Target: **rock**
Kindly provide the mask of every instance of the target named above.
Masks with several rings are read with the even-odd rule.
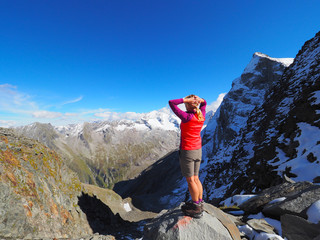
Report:
[[[313,183],[320,183],[320,176],[318,176],[313,179]]]
[[[36,141],[17,136],[13,130],[0,128],[0,140],[2,144],[0,152],[0,238],[11,239],[21,239],[72,238],[85,237],[92,234],[92,230],[89,225],[85,215],[78,206],[78,197],[81,193],[81,187],[80,182],[76,175],[69,169],[65,165],[60,157],[53,151]]]
[[[285,182],[291,183],[295,183],[295,181],[290,178],[286,175],[285,176],[285,173],[283,177]]]
[[[96,234],[89,236],[85,238],[76,239],[79,240],[116,240],[116,238],[110,235],[101,235],[97,233]]]
[[[320,186],[315,185],[298,193],[295,195],[287,197],[284,201],[278,202],[275,203],[267,206],[263,209],[263,213],[267,216],[269,216],[279,218],[281,215],[288,214],[296,215],[304,218],[307,219],[307,215],[306,212],[309,207],[320,198]]]
[[[283,237],[285,237],[289,240],[312,240],[319,239],[320,233],[320,224],[314,224],[300,217],[288,214],[284,214],[286,215],[281,216],[281,221],[282,233]]]
[[[142,211],[133,206],[130,198],[125,199],[123,200],[120,195],[109,189],[101,188],[97,186],[86,184],[81,184],[83,189],[83,193],[87,194],[92,197],[95,197],[110,208],[114,215],[119,214],[122,219],[126,221],[134,222],[138,222],[144,220],[150,219],[156,216],[157,214],[152,212]],[[129,206],[129,210],[125,208],[125,204]]]
[[[240,237],[238,228],[236,226],[234,221],[233,220],[233,216],[225,213],[219,209],[209,204],[204,203],[204,210],[210,214],[217,217],[222,224],[226,227],[233,238],[233,239],[237,239]],[[239,222],[240,224],[244,224],[240,221]]]
[[[0,142],[0,150],[5,151],[6,150],[6,146],[5,142]]]
[[[286,182],[282,184],[263,190],[261,193],[254,197],[248,200],[239,206],[243,210],[248,213],[253,213],[255,214],[261,212],[264,206],[271,201],[278,198],[290,196],[302,191],[302,190],[306,189],[311,186],[312,186],[312,183],[308,182],[304,181],[306,182],[302,182],[292,183]]]
[[[196,219],[186,216],[181,212],[180,206],[176,208],[162,211],[159,215],[150,222],[145,225],[143,239],[146,240],[160,239],[167,240],[179,239],[188,240],[190,239],[195,240],[199,239],[207,240],[205,239],[226,240],[240,240],[240,234],[237,228],[231,220],[220,210],[208,204],[205,204],[205,210],[202,218]]]
[[[259,232],[265,232],[271,234],[277,234],[274,231],[274,227],[267,223],[265,219],[249,219],[251,220],[247,221],[247,224],[256,231]]]

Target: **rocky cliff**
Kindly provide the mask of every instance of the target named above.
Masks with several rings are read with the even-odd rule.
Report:
[[[78,205],[78,198],[81,194],[81,185],[77,176],[67,168],[59,156],[54,152],[48,148],[33,140],[21,137],[17,137],[12,130],[0,128],[0,207],[1,211],[0,218],[0,237],[13,239],[22,238],[73,238],[90,235],[92,231],[88,223],[85,215],[80,209]]]

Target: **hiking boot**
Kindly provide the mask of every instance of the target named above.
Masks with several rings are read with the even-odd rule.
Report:
[[[192,202],[186,202],[181,208],[182,212],[187,216],[189,216],[195,218],[201,218],[203,215],[203,210],[201,206],[201,204],[197,204]]]
[[[196,204],[192,202],[194,201],[189,201],[185,202],[185,203],[181,208],[185,207],[186,206],[190,207],[192,204]],[[205,210],[203,209],[204,205],[204,201],[203,200],[197,205],[200,205],[201,209],[201,211]]]
[[[201,208],[203,212],[204,203],[204,200],[201,200],[199,204],[201,205]]]

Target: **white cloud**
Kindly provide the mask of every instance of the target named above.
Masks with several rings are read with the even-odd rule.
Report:
[[[143,114],[139,113],[131,112],[122,113],[106,111],[107,112],[103,112],[95,113],[94,116],[102,118],[105,120],[111,121],[116,120],[120,120],[124,119],[129,120],[136,120],[140,118]]]
[[[64,105],[74,103],[81,101],[83,98],[83,96],[81,96],[77,98],[72,100],[67,101],[61,104]]]
[[[224,97],[225,97],[226,93],[223,93],[219,94],[219,95],[216,101],[212,102],[212,103],[207,105],[207,112],[211,111],[216,112],[216,111],[219,107],[221,103],[222,102]]]
[[[14,113],[27,113],[31,111],[35,111],[39,109],[36,103],[32,101],[30,96],[27,94],[18,91],[16,86],[15,86],[8,84],[4,84],[0,85],[0,111],[4,111]]]
[[[32,113],[32,116],[36,118],[42,118],[51,119],[58,118],[63,116],[63,114],[59,112],[58,112],[42,111],[37,111]]]
[[[0,120],[0,127],[8,128],[9,127],[16,125],[16,122],[12,120]]]
[[[72,117],[80,115],[77,113],[65,113],[64,116],[68,117]]]

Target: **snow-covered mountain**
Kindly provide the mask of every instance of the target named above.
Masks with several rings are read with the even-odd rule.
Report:
[[[95,122],[96,126],[95,132],[100,132],[105,131],[108,129],[113,128],[118,131],[123,131],[131,129],[132,130],[142,131],[147,130],[156,130],[154,129],[173,131],[178,131],[180,119],[173,114],[170,110],[168,106],[159,110],[152,111],[148,113],[136,114],[135,112],[136,119],[126,119],[110,121],[99,121]],[[60,126],[54,127],[58,132],[67,136],[77,136],[82,133],[83,129],[84,123],[78,124],[72,124],[65,126]]]
[[[294,60],[291,58],[272,58],[264,54],[256,52],[253,56],[250,62],[245,69],[241,76],[233,81],[231,90],[228,93],[224,98],[222,103],[215,114],[211,119],[202,133],[204,139],[203,139],[207,155],[213,155],[220,149],[221,149],[237,136],[242,128],[245,126],[249,115],[255,107],[260,106],[263,102],[266,91],[276,82],[280,79],[285,68],[289,66]]]
[[[86,183],[93,183],[102,186],[112,186],[114,182],[138,176],[137,175],[144,169],[167,153],[177,148],[179,143],[179,119],[170,110],[168,106],[162,109],[143,114],[134,114],[139,117],[134,120],[104,121],[99,121],[90,123],[72,124],[65,126],[59,126],[55,127],[50,124],[34,123],[26,126],[18,127],[14,130],[23,135],[38,140],[63,155],[71,168],[78,173],[81,180]]]
[[[205,161],[202,171],[202,179],[204,179],[207,173],[221,171],[224,167],[226,171],[232,171],[232,166],[229,165],[233,152],[240,142],[241,134],[241,130],[246,127],[248,118],[253,110],[261,106],[265,99],[266,92],[279,81],[285,69],[293,62],[293,58],[273,58],[261,53],[254,53],[253,57],[244,70],[241,76],[233,81],[231,89],[224,98],[222,103],[202,133],[203,139],[203,157]],[[209,192],[215,188],[215,197],[219,197],[219,192],[228,186],[223,182],[227,175],[224,175],[214,181],[208,180],[205,181],[205,189]]]
[[[243,192],[255,192],[280,183],[285,174],[297,181],[309,181],[315,183],[320,183],[320,128],[320,102],[319,98],[320,82],[320,32],[314,38],[306,42],[295,58],[293,63],[286,69],[278,81],[273,81],[269,88],[265,88],[265,93],[261,93],[262,97],[260,102],[244,115],[242,120],[231,114],[242,109],[247,105],[238,106],[237,110],[233,107],[228,109],[223,101],[212,125],[217,125],[206,130],[204,135],[208,143],[204,146],[206,161],[206,165],[202,172],[207,199],[211,199],[229,196]],[[247,97],[249,93],[245,92],[242,97]],[[230,98],[226,95],[225,102]],[[253,81],[252,89],[256,85]],[[233,101],[232,106],[236,106]]]

